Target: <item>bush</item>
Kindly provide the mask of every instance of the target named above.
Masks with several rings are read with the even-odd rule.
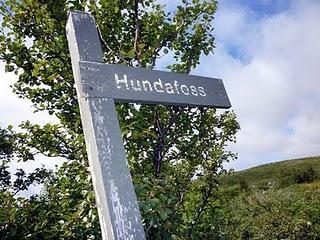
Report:
[[[249,195],[248,193],[242,194],[226,203],[225,208],[226,213],[225,217],[227,220],[224,226],[220,226],[224,231],[226,239],[259,239],[263,240],[284,239],[296,240],[315,239],[320,239],[320,192],[310,191],[309,186],[301,185],[296,185],[283,189],[270,189],[266,191],[262,190],[252,191]],[[320,188],[315,186],[318,190]]]
[[[313,167],[309,166],[301,169],[292,169],[289,171],[282,171],[279,178],[280,186],[285,187],[283,186],[288,186],[293,184],[297,184],[313,182],[316,178],[316,173]]]
[[[250,191],[249,190],[249,185],[247,181],[243,178],[240,178],[239,182],[240,190],[244,192]]]
[[[316,174],[315,170],[311,167],[306,168],[308,169],[303,169],[298,171],[295,176],[295,182],[299,184],[299,183],[303,183],[312,182],[316,179]]]

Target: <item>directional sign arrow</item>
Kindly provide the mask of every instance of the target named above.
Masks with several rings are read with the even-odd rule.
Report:
[[[130,67],[121,65],[107,64],[92,62],[86,62],[84,61],[80,63],[80,72],[83,96],[97,98],[112,98],[121,102],[134,102],[150,104],[178,105],[181,106],[203,106],[221,108],[230,108],[231,105],[221,79],[210,78],[184,74]]]

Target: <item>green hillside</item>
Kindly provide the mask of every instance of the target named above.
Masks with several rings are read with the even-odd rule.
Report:
[[[320,178],[320,156],[316,157],[302,158],[300,159],[288,160],[266,164],[255,167],[248,169],[236,172],[230,174],[222,177],[221,180],[222,185],[227,186],[232,186],[238,184],[242,181],[246,181],[249,185],[253,185],[258,186],[262,184],[268,183],[272,183],[278,181],[283,177],[291,173],[294,173],[312,168],[315,172],[316,178]]]
[[[225,233],[214,239],[259,239],[263,240],[286,239],[290,240],[295,239],[303,240],[308,239],[320,239],[320,157],[302,158],[301,159],[289,160],[263,165],[249,169],[225,175],[220,178],[221,188],[220,195],[221,199],[219,208],[215,214],[215,219],[220,230]]]

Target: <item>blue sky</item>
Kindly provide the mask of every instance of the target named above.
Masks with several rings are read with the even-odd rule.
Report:
[[[320,155],[320,48],[319,44],[320,34],[320,1],[314,0],[298,0],[294,1],[282,0],[221,0],[219,4],[214,23],[215,28],[216,46],[215,54],[207,57],[202,57],[200,66],[192,73],[204,76],[222,78],[225,84],[230,98],[241,125],[241,130],[238,135],[238,142],[228,147],[239,154],[239,159],[227,165],[238,170],[278,160]],[[53,120],[45,113],[33,114],[29,103],[14,96],[11,92],[9,85],[14,83],[16,76],[9,74],[4,75],[7,81],[3,81],[4,77],[3,63],[0,63],[0,125],[17,124],[22,120],[29,119],[34,122],[46,123]],[[162,0],[171,8],[176,1],[168,0]]]
[[[274,0],[246,1],[225,0],[220,2],[215,19],[215,33],[217,49],[214,55],[207,57],[203,57],[202,62],[195,72],[199,74],[222,78],[228,90],[233,106],[241,125],[237,143],[230,148],[239,154],[239,159],[229,165],[237,170],[269,162],[286,159],[320,155],[320,80],[320,47],[317,43],[320,36],[320,29],[317,25],[320,21],[320,1],[279,1]]]
[[[264,17],[265,16],[269,17],[268,16],[280,13],[287,10],[290,6],[290,4],[294,1],[290,0],[253,0],[255,1],[249,0],[225,0],[219,2],[220,9],[232,5],[237,6],[244,9],[249,12],[254,16],[258,18]]]

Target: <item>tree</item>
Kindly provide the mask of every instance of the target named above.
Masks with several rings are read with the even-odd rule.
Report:
[[[13,196],[11,186],[2,190],[3,206],[7,202],[14,213],[9,222],[2,220],[0,231],[4,239],[23,237],[28,239],[63,238],[100,239],[100,233],[88,165],[78,105],[75,90],[65,32],[65,27],[68,9],[87,10],[95,17],[100,34],[106,63],[126,64],[135,67],[154,68],[162,56],[173,56],[172,64],[167,67],[172,71],[188,73],[198,65],[201,54],[213,53],[214,43],[212,21],[217,5],[216,1],[185,0],[172,12],[165,11],[165,7],[153,0],[102,0],[98,1],[52,0],[7,0],[1,2],[0,10],[3,16],[0,32],[0,57],[6,64],[6,71],[17,73],[18,79],[12,88],[19,97],[31,100],[36,111],[47,111],[59,119],[59,124],[34,125],[29,122],[23,122],[18,130],[11,130],[9,135],[17,144],[12,150],[13,158],[23,161],[33,161],[35,154],[42,154],[49,157],[61,156],[67,160],[56,173],[41,174],[39,180],[45,184],[43,192],[28,199]],[[206,239],[212,236],[213,224],[211,217],[215,210],[215,199],[218,187],[217,176],[224,172],[223,163],[235,159],[235,154],[224,149],[227,143],[235,141],[235,135],[239,127],[234,113],[227,111],[217,115],[215,109],[124,104],[118,104],[117,108],[127,156],[137,195],[145,229],[148,239]],[[9,181],[12,187],[12,180],[5,180],[9,173],[4,171],[2,182]],[[23,236],[19,235],[18,229],[24,229]],[[34,219],[32,224],[26,219]],[[22,179],[29,178],[25,174]]]

